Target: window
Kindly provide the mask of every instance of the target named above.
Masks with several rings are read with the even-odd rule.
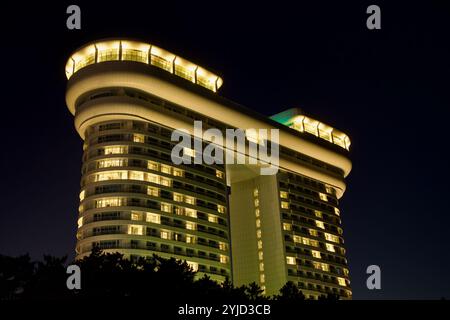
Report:
[[[186,261],[186,262],[191,269],[195,272],[198,271],[198,263],[189,261]]]
[[[263,246],[262,240],[258,240],[257,243],[258,249],[262,249],[262,244]]]
[[[143,233],[143,226],[137,225],[129,225],[128,230],[128,234],[135,235],[142,235]]]
[[[296,264],[296,260],[295,257],[289,256],[287,256],[286,259],[287,264],[291,265],[295,265]]]
[[[324,223],[322,221],[316,220],[315,219],[316,226],[322,229],[325,229]]]
[[[172,171],[170,166],[165,165],[161,164],[161,172],[168,174],[171,174],[171,170]]]
[[[258,251],[258,256],[259,260],[263,260],[263,252],[262,251]]]
[[[302,237],[298,236],[299,235],[294,235],[293,237],[293,241],[296,243],[301,243],[302,241]]]
[[[255,214],[257,218],[260,217],[260,209],[258,208],[256,209],[255,210]]]
[[[331,252],[335,252],[335,248],[334,245],[327,243],[326,244],[326,249]]]
[[[335,194],[335,193],[334,189],[330,186],[326,186],[326,192],[329,194]]]
[[[195,242],[195,237],[191,235],[186,235],[186,243],[189,243],[194,244]]]
[[[171,238],[171,236],[170,231],[165,230],[161,230],[160,235],[161,238],[164,239],[170,240]]]
[[[281,204],[281,208],[285,209],[289,209],[289,203],[284,201],[282,201]]]
[[[142,181],[144,180],[144,172],[136,171],[129,171],[129,179],[133,180],[137,180]]]
[[[127,152],[125,152],[126,148],[125,146],[106,146],[104,149],[104,151],[105,155],[114,154],[123,154]]]
[[[253,196],[256,197],[258,197],[259,193],[258,189],[256,187],[253,192]]]
[[[140,214],[138,213],[132,212],[131,215],[131,220],[135,221],[139,221],[140,219]]]
[[[95,178],[95,182],[101,181],[114,180],[127,179],[128,177],[128,172],[126,171],[104,171],[106,172],[99,173],[94,176]]]
[[[104,160],[100,160],[98,163],[98,168],[116,167],[120,167],[124,165],[124,160],[122,159],[106,159]]]
[[[78,228],[81,228],[83,225],[83,217],[80,217],[77,222],[78,226]]]
[[[319,251],[313,250],[312,249],[311,253],[314,258],[321,259],[321,253]]]
[[[133,134],[133,141],[137,143],[144,143],[145,141],[144,135],[140,134]]]
[[[213,223],[217,223],[218,221],[218,217],[214,215],[208,215],[208,221]]]
[[[185,202],[192,205],[195,205],[195,199],[194,197],[186,196],[185,197]]]
[[[223,255],[220,255],[220,263],[226,264],[228,261],[228,257]]]
[[[323,218],[322,212],[317,210],[314,210],[315,216],[319,218]]]
[[[260,282],[263,283],[265,282],[265,275],[264,274],[260,274]]]
[[[148,161],[148,169],[157,171],[158,169],[158,163],[153,161]]]
[[[192,222],[187,221],[186,224],[186,229],[191,230],[196,230],[196,224]]]
[[[340,277],[337,278],[339,285],[344,286],[346,286],[347,285],[345,279]]]
[[[160,180],[160,184],[164,186],[171,187],[171,179],[161,177]]]
[[[149,195],[157,197],[159,196],[159,189],[155,187],[148,186],[147,193]]]
[[[257,238],[260,239],[261,237],[261,230],[257,230]]]
[[[260,219],[256,219],[256,227],[259,228],[261,227],[261,220]]]
[[[80,201],[83,201],[85,197],[85,190],[83,190],[80,192],[80,196],[79,194]]]
[[[221,205],[217,205],[217,210],[218,212],[223,214],[224,212],[225,214],[225,207]]]
[[[257,207],[259,206],[259,199],[257,198],[255,199],[254,200],[254,206]]]
[[[168,203],[161,203],[161,211],[167,212],[170,213],[172,212],[172,205]]]
[[[146,221],[149,222],[153,223],[160,224],[160,215],[158,214],[151,213],[147,213],[146,217]]]
[[[96,200],[96,208],[110,207],[113,206],[121,206],[122,204],[122,199],[120,198],[104,198],[106,199],[102,199]]]
[[[226,249],[226,243],[222,242],[219,242],[219,249],[223,251],[227,250]]]
[[[193,218],[197,218],[197,211],[193,209],[187,208],[185,208],[185,212],[186,216],[193,217]]]
[[[317,238],[318,234],[317,230],[311,229],[309,229],[309,232],[311,236],[316,236]]]
[[[283,199],[288,199],[288,193],[285,191],[280,191],[280,197]]]
[[[328,233],[325,233],[325,236],[326,240],[337,243],[339,243],[339,237],[336,236]]]
[[[224,178],[224,175],[222,171],[218,170],[216,170],[216,177],[222,179]]]
[[[183,200],[183,196],[182,194],[174,193],[173,196],[173,200],[177,202],[182,202]]]
[[[292,230],[292,225],[288,223],[283,223],[283,230],[289,231]]]
[[[184,175],[184,171],[180,169],[174,168],[173,169],[173,175],[179,177],[183,177]]]
[[[261,262],[259,264],[259,271],[262,271],[260,272],[264,271],[264,264],[265,263]]]
[[[322,201],[328,201],[328,196],[327,198],[326,194],[322,193],[319,193],[319,196]]]
[[[339,209],[335,207],[334,210],[336,215],[339,216],[340,216],[340,210]]]

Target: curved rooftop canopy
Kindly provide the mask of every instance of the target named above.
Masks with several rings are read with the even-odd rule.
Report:
[[[109,61],[133,61],[157,67],[168,72],[176,75],[196,84],[215,92],[220,88],[223,83],[222,78],[215,74],[187,60],[161,48],[151,44],[137,41],[116,39],[118,40],[108,40],[95,42],[84,46],[71,55],[66,64],[65,71],[68,79],[79,70],[89,65]]]
[[[349,150],[351,142],[349,137],[344,133],[334,128],[319,121],[309,117],[302,114],[300,108],[292,108],[279,113],[269,117],[273,120],[296,130],[300,132],[305,132],[316,136],[322,139],[326,140],[347,150]]]

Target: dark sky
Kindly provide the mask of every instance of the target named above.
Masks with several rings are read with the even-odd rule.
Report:
[[[300,107],[310,114],[346,132],[352,139],[353,170],[348,178],[348,188],[341,202],[343,223],[355,299],[405,299],[450,297],[450,267],[448,230],[449,218],[449,165],[447,149],[449,145],[450,9],[441,2],[364,2],[360,3],[295,1],[296,5],[279,1],[257,1],[251,4],[211,1],[195,5],[175,1],[117,2],[78,2],[82,12],[82,31],[66,30],[66,7],[72,3],[27,5],[1,4],[1,107],[2,167],[0,231],[0,253],[14,255],[29,252],[36,260],[46,254],[74,256],[82,145],[64,101],[65,84],[64,65],[71,52],[85,42],[106,37],[135,37],[154,43],[223,74],[224,82],[220,94],[263,114],[270,115],[291,107]],[[382,272],[382,290],[375,292],[366,289],[366,267],[372,264],[380,265]],[[371,4],[379,4],[382,14],[382,29],[374,31],[366,29],[366,7]]]

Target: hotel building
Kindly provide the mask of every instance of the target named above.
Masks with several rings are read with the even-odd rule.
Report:
[[[334,293],[346,299],[352,298],[338,202],[345,192],[344,178],[350,173],[351,165],[348,155],[350,140],[344,133],[306,115],[298,109],[290,109],[268,118],[224,98],[217,93],[223,82],[221,77],[202,67],[152,44],[137,41],[116,39],[89,43],[73,53],[66,64],[67,87],[66,103],[75,120],[75,128],[84,142],[76,252],[77,260],[89,254],[95,245],[107,252],[120,252],[131,258],[155,254],[185,260],[201,275],[207,274],[218,282],[230,277],[235,285],[257,282],[268,295],[275,294],[288,280],[297,283],[308,298]],[[195,120],[202,121],[203,129],[216,128],[224,132],[228,128],[279,129],[279,171],[273,175],[261,175],[258,165],[234,164],[173,164],[170,153],[177,142],[171,140],[172,130],[182,128],[188,130],[193,139],[197,139],[192,128]],[[192,157],[198,157],[194,150],[188,148],[183,152]]]

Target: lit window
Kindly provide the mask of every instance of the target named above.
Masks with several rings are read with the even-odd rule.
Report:
[[[263,240],[258,240],[257,244],[258,248],[258,249],[262,249],[262,244],[263,246],[262,241]]]
[[[329,265],[325,263],[321,263],[321,264],[320,266],[322,271],[330,272],[329,271]]]
[[[292,225],[288,223],[283,223],[283,230],[289,231],[292,230]]]
[[[340,216],[340,210],[339,209],[335,207],[334,210],[336,215],[339,216]]]
[[[131,215],[131,220],[136,221],[140,220],[140,214],[138,213],[132,212]]]
[[[317,230],[311,229],[309,229],[309,232],[311,236],[316,236],[317,238],[318,234]]]
[[[162,230],[161,229],[160,236],[163,239],[169,239],[170,241],[171,237],[170,231]]]
[[[344,274],[347,276],[349,275],[349,270],[346,268],[344,268],[342,269]]]
[[[78,228],[81,228],[83,225],[83,217],[80,217],[77,222],[78,226]]]
[[[143,143],[145,142],[144,135],[140,134],[133,134],[133,141],[137,143]]]
[[[319,247],[319,242],[316,240],[310,239],[310,245],[315,247]]]
[[[259,206],[259,199],[257,198],[255,199],[254,200],[254,206],[257,207]]]
[[[258,251],[258,256],[259,260],[263,260],[263,252],[262,251]]]
[[[255,214],[257,218],[260,217],[260,209],[258,208],[256,209],[255,210]]]
[[[195,237],[191,235],[186,235],[186,243],[189,243],[194,244],[195,242]]]
[[[161,211],[162,211],[170,213],[172,212],[172,205],[167,203],[161,203]]]
[[[329,186],[326,186],[326,192],[329,194],[334,194],[335,193],[333,188]]]
[[[223,255],[220,255],[220,263],[226,264],[228,261],[228,257]]]
[[[282,201],[281,204],[281,208],[285,209],[289,209],[289,203],[284,201]]]
[[[104,171],[106,172],[99,173],[95,175],[95,181],[101,181],[114,180],[127,179],[128,175],[128,172],[126,171]]]
[[[321,259],[321,253],[319,251],[313,250],[311,252],[313,257],[316,258]]]
[[[96,208],[110,207],[117,206],[121,206],[122,204],[122,199],[120,198],[109,198],[105,199],[102,199],[96,200]]]
[[[186,216],[193,217],[193,218],[197,218],[197,211],[193,209],[187,208],[185,208],[185,212]]]
[[[186,196],[185,197],[185,202],[192,205],[195,205],[195,199],[194,197]]]
[[[325,233],[325,236],[326,240],[337,243],[339,243],[339,237],[336,236],[328,233]]]
[[[128,234],[135,235],[142,235],[143,233],[143,226],[137,225],[129,225],[128,230]]]
[[[302,243],[305,245],[310,245],[310,239],[308,238],[302,238]]]
[[[85,197],[85,190],[83,190],[80,192],[80,196],[79,194],[80,201],[83,201]]]
[[[344,278],[339,277],[337,278],[338,280],[339,285],[344,286],[346,286],[346,282]]]
[[[263,283],[265,282],[265,275],[264,274],[260,274],[260,282]]]
[[[105,155],[114,154],[124,154],[126,149],[126,147],[122,146],[106,146],[104,149],[104,151]]]
[[[259,193],[258,189],[256,187],[253,192],[254,197],[258,197]]]
[[[315,219],[316,226],[322,229],[325,229],[324,223],[322,221],[316,220]]]
[[[261,220],[260,219],[256,219],[256,227],[259,228],[261,227]]]
[[[180,169],[174,168],[173,169],[173,175],[179,177],[183,177],[184,175],[184,171]]]
[[[293,241],[296,243],[301,243],[302,241],[302,237],[295,235],[293,237]]]
[[[213,223],[217,223],[218,221],[218,217],[214,215],[208,215],[208,221]]]
[[[184,147],[183,150],[183,154],[191,157],[195,157],[195,150],[194,150],[190,148]]]
[[[133,180],[137,180],[142,181],[144,180],[144,172],[136,171],[130,171],[129,174],[129,179]]]
[[[296,263],[296,258],[291,256],[287,256],[286,258],[287,264],[291,265],[295,265]]]
[[[171,167],[166,165],[161,164],[160,170],[162,170],[160,171],[167,174],[171,174]]]
[[[218,170],[216,170],[216,177],[222,179],[224,178],[224,175],[222,171]]]
[[[157,171],[158,169],[158,163],[153,161],[148,161],[148,169]]]
[[[257,232],[257,238],[260,239],[261,237],[261,230],[257,230],[256,234]]]
[[[177,202],[182,202],[183,200],[183,196],[182,194],[174,193],[173,196],[173,200]]]
[[[151,213],[147,213],[146,216],[146,221],[149,222],[153,223],[160,224],[160,215],[158,214]]]
[[[225,207],[221,205],[217,205],[217,210],[218,212],[223,214],[224,212],[225,214]]]
[[[154,174],[146,174],[146,181],[149,182],[157,184],[161,183],[160,182],[159,176]]]
[[[195,272],[198,271],[198,263],[196,262],[186,261],[186,262],[191,269]]]
[[[285,191],[280,191],[280,197],[283,199],[288,199],[288,193]]]
[[[153,196],[158,197],[159,195],[159,189],[155,187],[148,186],[147,190],[147,194]]]
[[[171,185],[171,179],[161,177],[160,180],[160,184],[164,186],[170,187]]]
[[[322,212],[317,210],[314,210],[315,216],[319,218],[323,218]]]
[[[331,252],[335,252],[335,248],[334,245],[327,243],[326,244],[326,249]]]
[[[124,162],[124,160],[122,159],[107,159],[103,160],[100,160],[98,163],[98,168],[116,167],[118,167],[123,166]]]
[[[187,221],[186,224],[186,229],[191,230],[196,230],[196,224],[192,222]]]
[[[219,242],[219,249],[223,251],[227,250],[226,249],[226,244],[223,242]]]
[[[259,271],[262,271],[260,272],[264,271],[264,264],[265,263],[261,262],[259,264]]]
[[[322,201],[328,201],[328,197],[325,195],[327,194],[319,193],[319,196]]]

